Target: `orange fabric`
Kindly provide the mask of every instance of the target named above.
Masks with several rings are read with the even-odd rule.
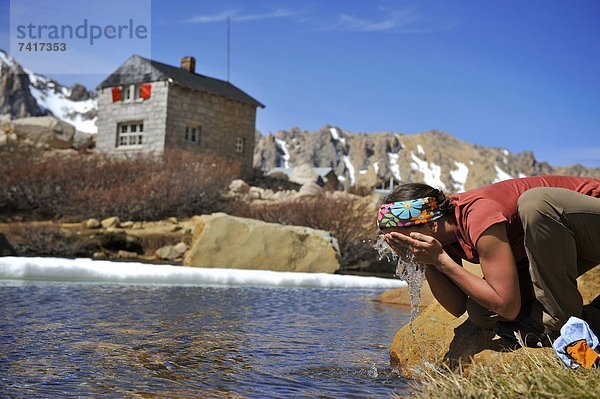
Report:
[[[149,84],[143,84],[142,86],[141,84],[140,95],[142,99],[149,99],[151,96],[151,85]]]
[[[117,87],[113,88],[112,87],[111,93],[112,91],[112,101],[115,102],[120,101],[121,99],[121,89]]]
[[[600,355],[591,348],[589,347],[587,342],[585,339],[581,339],[572,343],[567,346],[566,351],[569,356],[583,367],[586,368],[597,367],[600,363]]]

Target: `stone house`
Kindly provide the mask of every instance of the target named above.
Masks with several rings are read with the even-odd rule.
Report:
[[[138,56],[134,54],[98,86],[98,110],[96,147],[100,152],[117,155],[140,153],[162,154],[166,149],[175,148],[186,149],[200,153],[210,151],[227,159],[241,163],[243,176],[251,173],[255,136],[256,108],[265,106],[229,82],[199,74],[195,72],[196,61],[194,57],[183,57],[179,68]]]

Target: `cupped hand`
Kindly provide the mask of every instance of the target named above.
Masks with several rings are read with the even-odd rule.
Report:
[[[416,232],[411,232],[409,236],[396,232],[384,233],[385,240],[400,257],[411,252],[414,256],[414,261],[419,264],[429,264],[437,266],[440,262],[442,257],[446,254],[440,242],[433,237]]]

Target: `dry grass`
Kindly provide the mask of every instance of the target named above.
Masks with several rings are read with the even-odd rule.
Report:
[[[14,248],[18,256],[55,256],[59,255],[65,257],[89,257],[96,251],[100,249],[97,243],[89,238],[67,230],[61,229],[57,226],[41,224],[31,225],[18,223],[13,225],[9,230],[5,231],[7,237]]]
[[[437,399],[442,398],[500,398],[504,399],[523,398],[598,398],[600,394],[600,369],[581,369],[573,370],[565,368],[552,350],[547,348],[543,350],[539,349],[521,349],[502,357],[492,366],[477,363],[470,365],[467,369],[451,370],[445,367],[438,367],[430,366],[424,369],[420,381],[413,383],[412,388],[417,398]]]
[[[228,204],[222,195],[232,180],[238,175],[239,166],[211,154],[197,154],[181,151],[168,151],[163,157],[139,156],[128,158],[112,158],[103,156],[75,155],[62,155],[35,157],[25,154],[3,155],[3,161],[0,165],[0,217],[7,218],[18,215],[30,219],[65,218],[79,220],[90,217],[100,218],[116,215],[125,220],[157,220],[171,216],[187,217],[196,214],[228,210]]]

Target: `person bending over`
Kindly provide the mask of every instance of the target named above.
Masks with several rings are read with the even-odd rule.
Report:
[[[413,252],[415,262],[425,267],[425,275],[435,297],[449,312],[458,317],[466,311],[473,322],[483,328],[494,329],[500,336],[515,341],[515,332],[520,332],[527,345],[550,344],[547,338],[554,339],[570,316],[577,316],[587,321],[593,331],[600,337],[600,296],[585,307],[576,282],[577,277],[600,264],[600,180],[588,178],[559,176],[535,176],[504,181],[447,197],[443,192],[425,184],[409,183],[401,185],[385,198],[379,209],[377,224],[386,241],[400,257]],[[483,275],[482,279],[461,267],[461,259],[480,264]]]

